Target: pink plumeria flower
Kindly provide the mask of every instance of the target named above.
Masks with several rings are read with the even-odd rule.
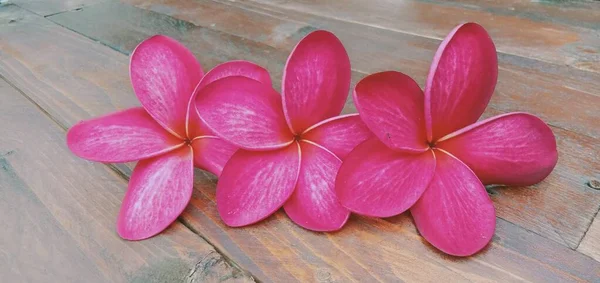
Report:
[[[389,217],[410,210],[420,234],[431,244],[446,253],[458,256],[471,255],[482,249],[492,238],[495,228],[495,208],[483,184],[530,185],[540,182],[551,172],[557,161],[556,141],[550,128],[537,117],[524,113],[510,113],[477,122],[491,98],[497,79],[497,56],[494,44],[485,30],[477,24],[468,23],[456,27],[441,44],[434,58],[427,81],[424,95],[417,83],[404,74],[392,71],[373,74],[360,81],[355,88],[354,99],[361,118],[376,136],[356,147],[345,159],[336,180],[336,191],[343,205],[354,212],[368,216]]]
[[[202,125],[195,111],[188,111],[195,88],[200,89],[210,82],[228,75],[243,75],[270,85],[271,81],[266,70],[249,62],[238,61],[228,62],[216,67],[204,76],[202,69],[192,53],[178,42],[167,36],[152,36],[138,45],[131,55],[130,75],[134,91],[144,108],[136,107],[79,123],[71,128],[67,135],[67,143],[72,152],[85,159],[110,163],[139,161],[134,169],[118,216],[117,231],[122,238],[132,240],[149,238],[165,229],[181,214],[191,198],[193,187],[193,165],[219,175],[226,162],[238,148],[216,137],[206,126]]]
[[[217,186],[216,198],[218,210],[223,221],[230,226],[243,226],[257,222],[267,217],[283,206],[289,217],[300,226],[314,231],[333,231],[341,228],[348,219],[349,211],[340,204],[334,192],[335,176],[343,158],[358,144],[372,136],[357,114],[338,116],[344,106],[349,89],[351,70],[348,56],[341,42],[331,33],[324,31],[314,31],[301,40],[292,52],[286,64],[283,76],[282,96],[268,86],[243,77],[231,77],[214,82],[203,89],[197,99],[197,106],[200,116],[218,136],[240,148],[226,164]]]

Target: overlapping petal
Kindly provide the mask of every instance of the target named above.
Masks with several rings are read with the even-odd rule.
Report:
[[[238,60],[240,61],[229,61],[216,66],[204,75],[194,91],[194,95],[190,96],[188,119],[188,137],[193,138],[199,136],[212,134],[198,116],[194,101],[199,91],[207,85],[219,79],[232,76],[241,76],[256,80],[266,85],[271,86],[271,80],[268,71],[262,67],[252,62]]]
[[[340,204],[335,193],[335,178],[341,162],[334,154],[324,149],[309,142],[304,141],[300,143],[302,155],[301,168],[296,187],[290,199],[285,203],[284,208],[288,216],[296,223],[304,228],[316,231],[332,231],[340,229],[348,219],[350,212]]]
[[[187,205],[191,197],[193,188],[193,159],[191,147],[186,146],[172,152],[156,157],[138,162],[132,174],[126,194],[122,204],[117,223],[117,231],[122,238],[130,240],[139,240],[151,237],[162,231],[175,221]]]
[[[182,146],[183,141],[177,138],[166,131],[141,107],[137,107],[113,113],[100,117],[80,122],[72,127],[67,134],[67,143],[70,150],[78,156],[85,159],[102,162],[126,162],[138,160],[155,156]]]
[[[309,127],[321,121],[340,114],[348,94],[351,76],[350,60],[344,47],[337,37],[328,31],[313,31],[298,43],[287,60],[283,75],[282,95],[287,122],[295,134],[299,134]]]
[[[358,145],[367,139],[373,136],[372,132],[365,125],[358,114],[348,114],[350,115],[338,116],[323,121],[308,129],[302,136],[303,139],[309,140],[322,146],[335,154],[338,158],[343,159],[352,150]]]
[[[222,219],[227,225],[235,227],[253,224],[269,216],[283,205],[289,198],[293,192],[299,175],[301,155],[300,147],[296,142],[284,148],[268,151],[256,151],[238,150],[227,163],[224,168],[217,186],[216,200],[219,213]]]
[[[401,73],[393,71],[388,71],[370,75],[361,80],[354,89],[354,101],[363,121],[379,139],[390,148],[404,151],[423,152],[429,148],[426,142],[426,136],[424,118],[423,93],[417,83],[411,78]]]
[[[435,167],[435,159],[431,151],[417,154],[411,153],[398,152],[389,148],[376,138],[371,138],[358,146],[347,156],[339,170],[336,181],[336,191],[342,205],[354,212],[364,215],[380,217],[387,217],[399,214],[410,208],[418,199],[426,188],[434,175]]]
[[[235,145],[245,149],[258,150],[281,148],[290,144],[293,140],[293,135],[286,124],[281,103],[281,96],[270,87],[255,80],[244,77],[235,76],[221,79],[209,84],[200,91],[196,99],[196,105],[199,115],[216,135]]]
[[[220,175],[226,163],[237,150],[237,147],[215,136],[204,136],[193,140],[191,145],[194,151],[194,162],[195,166],[202,169],[210,172],[218,176]]]
[[[437,146],[451,153],[471,168],[484,184],[500,184],[520,186],[532,185],[538,183],[550,174],[556,164],[558,157],[555,138],[550,128],[541,119],[526,113],[509,113],[479,122],[450,135],[442,141],[437,144]]]
[[[450,133],[475,122],[481,116],[489,101],[496,85],[498,70],[496,49],[491,39],[483,27],[474,23],[466,23],[455,28],[445,39],[441,44],[435,56],[428,75],[425,91],[425,116],[429,141],[434,141]]]
[[[431,244],[446,253],[458,256],[467,256],[475,253],[487,245],[494,234],[496,217],[493,204],[484,187],[475,174],[461,161],[441,151],[435,150],[437,164],[434,177],[429,186],[415,205],[410,210],[420,234]]]
[[[130,75],[134,91],[143,106],[154,119],[166,129],[181,138],[186,137],[186,117],[188,103],[195,87],[199,83],[203,73],[200,65],[193,55],[185,46],[173,39],[162,35],[156,35],[144,41],[137,46],[131,55],[130,62]]]

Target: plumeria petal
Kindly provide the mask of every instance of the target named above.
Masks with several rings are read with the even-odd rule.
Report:
[[[166,129],[183,139],[186,135],[186,116],[188,103],[194,89],[199,82],[203,74],[202,68],[191,52],[185,46],[173,39],[162,35],[156,35],[144,41],[137,46],[131,55],[130,68],[130,75],[134,91],[143,106],[154,119]]]
[[[70,150],[78,156],[85,159],[102,162],[126,162],[138,160],[158,155],[183,145],[183,141],[167,132],[141,107],[137,107],[113,113],[100,117],[80,122],[72,127],[67,134],[67,143]]]
[[[390,149],[376,138],[371,138],[358,146],[345,158],[336,178],[336,192],[342,204],[353,212],[364,215],[380,217],[387,217],[399,214],[405,211],[415,203],[427,187],[435,171],[435,159],[431,151],[417,154],[400,152]]]
[[[426,136],[424,120],[423,92],[415,81],[402,73],[393,71],[388,71],[370,75],[361,80],[356,86],[354,92],[354,101],[363,121],[384,144],[393,149],[420,152],[426,151],[429,147],[426,143]]]
[[[229,61],[216,66],[207,73],[202,79],[200,84],[200,88],[201,88],[213,82],[222,78],[233,76],[241,76],[253,79],[262,83],[268,86],[271,86],[272,82],[268,71],[264,68],[252,62],[248,61],[238,60],[233,61]]]
[[[450,135],[440,142],[436,146],[451,153],[471,168],[484,184],[500,184],[520,186],[532,185],[542,180],[550,174],[556,164],[558,157],[555,138],[550,128],[541,119],[526,113],[509,113],[479,122]]]
[[[296,142],[284,148],[263,152],[239,150],[234,154],[224,168],[217,186],[217,206],[220,216],[227,225],[235,227],[253,224],[269,216],[281,207],[289,198],[293,192],[298,178],[300,167],[300,147]]]
[[[461,161],[441,151],[435,150],[437,165],[432,181],[417,203],[411,208],[411,212],[420,233],[429,243],[446,253],[457,256],[467,256],[475,253],[487,245],[493,236],[495,228],[495,208],[484,187],[475,174]]]
[[[291,53],[287,61],[283,75],[282,94],[286,118],[291,129],[297,134],[301,133],[306,129],[318,122],[339,114],[344,106],[348,94],[351,76],[350,60],[344,47],[338,38],[330,32],[324,31],[314,31],[306,36],[299,42]]]
[[[434,141],[443,136],[475,122],[481,116],[491,97],[497,81],[498,70],[496,49],[490,37],[483,27],[474,23],[466,23],[455,28],[444,40],[437,51],[431,66],[427,80],[425,91],[425,116],[429,141]]]
[[[262,67],[254,63],[247,61],[243,61],[229,61],[218,65],[206,73],[194,90],[194,94],[190,99],[190,103],[188,128],[188,136],[191,138],[208,134],[212,134],[205,130],[194,106],[195,97],[200,90],[208,84],[225,77],[234,76],[241,76],[253,79],[269,86],[272,84],[268,71]]]
[[[347,209],[343,207],[337,198],[334,190],[336,174],[342,162],[332,153],[309,142],[304,141],[300,143],[302,155],[301,168],[297,184],[293,194],[285,204],[284,208],[288,216],[297,224],[307,229],[317,231],[332,231],[340,229],[346,222],[350,213]]]
[[[221,79],[208,85],[200,91],[196,99],[196,106],[200,116],[216,135],[239,147],[252,150],[281,148],[290,144],[293,140],[293,136],[286,124],[281,103],[281,96],[269,86],[245,77],[234,76]]]
[[[122,204],[117,223],[117,231],[122,238],[130,240],[140,240],[154,236],[169,226],[182,212],[191,198],[193,187],[193,160],[191,147],[186,146],[172,152],[139,162],[134,169]]]
[[[342,159],[358,145],[374,135],[372,133],[365,125],[358,114],[349,114],[342,116],[337,116],[323,121],[308,129],[302,134],[302,138],[323,146],[335,154],[338,158]]]
[[[226,163],[237,150],[237,147],[215,136],[205,136],[194,139],[192,142],[192,146],[194,151],[194,160],[195,166],[202,169],[210,172],[218,176],[220,175]]]

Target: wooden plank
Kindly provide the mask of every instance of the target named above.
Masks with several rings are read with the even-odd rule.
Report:
[[[459,281],[476,280],[492,280],[513,281],[521,279],[535,281],[560,280],[564,281],[593,280],[600,275],[600,264],[565,247],[503,220],[498,220],[497,234],[490,247],[472,259],[457,259],[443,255],[424,242],[406,214],[386,220],[353,216],[344,230],[330,234],[309,232],[298,227],[289,221],[282,212],[257,225],[238,229],[226,227],[218,217],[214,201],[215,179],[197,175],[193,200],[182,216],[182,220],[217,246],[242,266],[264,281],[290,282],[295,281],[394,281],[403,280],[422,281],[445,280]],[[135,100],[126,80],[117,77],[127,78],[127,57],[38,18],[24,18],[20,25],[27,26],[35,23],[36,29],[17,28],[9,29],[0,27],[0,36],[10,39],[10,44],[3,44],[0,49],[0,72],[25,91],[38,104],[52,107],[45,111],[59,118],[66,125],[72,125],[77,119],[90,117],[100,110],[106,111],[126,107]],[[229,53],[240,57],[263,56],[281,65],[287,53],[238,38],[201,29],[194,28],[181,35],[195,40],[187,43],[202,58],[227,58]],[[114,27],[125,26],[127,30],[148,34],[153,26],[145,25],[152,21],[133,16],[128,18],[145,24],[134,27],[117,19],[123,16],[112,10]],[[53,99],[69,102],[68,107],[55,103]],[[98,25],[98,19],[79,13]],[[35,53],[30,46],[44,46]],[[117,28],[114,34],[127,34]],[[178,27],[182,25],[171,19],[171,23]],[[263,52],[251,53],[261,47]],[[51,54],[62,54],[59,59]],[[61,77],[56,78],[55,72],[61,73]],[[28,57],[22,54],[36,54]]]
[[[83,7],[102,2],[109,0],[12,0],[8,2],[18,5],[24,9],[25,9],[35,13],[42,16],[46,16],[56,14],[61,12],[79,9]]]
[[[598,261],[600,261],[600,213],[595,219],[589,228],[589,229],[582,240],[577,250],[578,251],[587,255],[588,255]]]
[[[501,57],[500,80],[497,91],[485,116],[513,111],[530,111],[550,122],[557,136],[560,157],[555,173],[543,183],[527,188],[498,189],[493,197],[500,217],[575,249],[597,210],[600,193],[586,187],[587,179],[598,176],[600,161],[595,149],[599,146],[597,139],[571,132],[576,130],[569,125],[576,125],[585,133],[596,137],[600,124],[600,119],[594,111],[579,111],[592,105],[600,105],[600,96],[574,90],[579,88],[597,90],[600,94],[599,76],[594,73],[580,71],[514,56],[506,55]],[[232,42],[240,42],[238,56],[264,61],[261,53],[249,52],[243,49],[243,44],[255,39],[276,49],[269,52],[270,65],[283,65],[288,52],[306,32],[315,29],[310,24],[286,20],[281,17],[235,6],[230,6],[210,1],[180,2],[156,0],[140,2],[139,6],[158,11],[164,11],[203,27],[193,27],[187,30],[188,35],[180,38],[196,39],[188,44],[203,59],[212,56],[218,49],[208,53],[196,48],[203,40],[194,36],[197,30],[216,29],[243,37],[245,41],[233,38],[220,42],[224,46],[230,46]],[[337,33],[346,44],[355,68],[374,70],[396,69],[391,65],[398,65],[423,83],[430,62],[438,42],[424,38],[399,34],[381,33],[370,33],[371,29],[357,25],[349,26],[330,21],[321,23]],[[115,4],[100,6],[74,14],[64,14],[51,18],[109,45],[129,45],[132,49],[135,44],[120,37],[106,37],[95,27],[114,20],[100,15],[95,21],[88,20],[94,15],[119,14],[119,18],[136,18],[134,21],[120,22],[118,34],[125,34],[142,29],[148,34],[165,31],[171,20],[156,20],[165,16],[149,13],[144,16],[155,20],[144,20],[142,26],[138,24],[140,11]],[[281,76],[280,67],[271,71],[277,83]],[[360,78],[366,74],[355,72],[353,77]],[[350,103],[345,111],[356,111]],[[297,14],[285,16],[299,18]],[[152,26],[161,26],[160,31]],[[366,41],[372,44],[360,44]],[[586,104],[577,105],[582,101]]]
[[[282,13],[275,10],[262,8],[247,0],[241,0],[231,3],[224,0],[211,1],[205,0],[183,3],[179,1],[163,0],[123,0],[128,3],[157,12],[167,14],[199,26],[217,30],[269,45],[278,49],[290,50],[302,36],[318,27],[333,31],[344,43],[349,52],[354,70],[360,73],[365,74],[386,70],[398,70],[406,73],[424,85],[430,63],[440,41],[428,38],[400,33],[301,13]],[[600,74],[581,71],[511,55],[500,54],[500,71],[497,91],[490,106],[503,112],[522,111],[534,113],[552,125],[584,134],[600,139],[600,114],[595,111],[579,111],[589,105],[600,105],[600,86],[596,82],[600,80]],[[71,18],[69,14],[57,16],[58,22],[63,17]],[[77,28],[83,31],[93,33],[91,29]],[[579,100],[573,100],[572,96],[578,96]]]
[[[472,21],[477,22],[486,27],[494,39],[499,50],[508,54],[513,54],[569,66],[589,71],[600,72],[600,40],[597,29],[574,26],[550,20],[541,21],[537,18],[520,17],[506,13],[497,13],[472,5],[461,5],[437,4],[443,1],[423,1],[409,0],[393,1],[381,0],[369,1],[367,6],[361,0],[338,1],[333,0],[325,1],[302,0],[298,1],[248,0],[261,5],[288,14],[299,12],[340,20],[349,23],[357,23],[377,28],[438,39],[442,39],[452,27],[461,22]],[[588,10],[600,9],[600,3],[588,3]]]
[[[132,282],[180,282],[197,280],[243,282],[253,282],[252,278],[236,267],[230,266],[214,248],[180,223],[176,222],[164,233],[147,241],[133,242],[121,240],[115,232],[116,217],[126,186],[126,181],[106,166],[81,160],[70,153],[65,144],[65,132],[48,118],[34,105],[4,80],[0,78],[0,120],[5,121],[0,127],[0,196],[0,221],[4,224],[0,234],[0,271],[5,282]]]
[[[183,214],[182,219],[259,278],[266,281],[346,281],[449,280],[457,281],[494,279],[499,280],[515,280],[519,278],[530,280],[592,280],[599,276],[598,263],[569,249],[500,219],[494,243],[483,253],[469,260],[450,258],[440,254],[423,242],[407,215],[386,220],[352,217],[348,227],[339,233],[329,234],[308,232],[294,225],[281,212],[256,226],[238,229],[226,228],[218,217],[214,203],[214,179],[198,177],[195,184],[196,188],[191,204]],[[30,49],[23,42],[24,38],[39,37],[38,41],[25,41],[34,46],[47,45],[34,56],[15,56],[16,52],[1,53],[0,73],[11,75],[11,81],[32,93],[25,92],[37,101],[50,101],[50,95],[74,99],[73,106],[89,116],[88,109],[120,107],[134,99],[131,91],[112,94],[100,89],[125,87],[114,85],[128,82],[105,80],[108,73],[126,77],[126,57],[107,48],[34,18],[27,20],[43,27],[40,31],[18,29],[18,35],[0,28],[0,35],[10,38],[11,46],[3,46],[0,50],[19,50],[26,54]],[[228,52],[248,56],[246,46],[253,47],[254,43],[229,36],[207,36],[216,49],[203,49],[204,54],[222,56],[219,50],[225,47]],[[46,69],[55,68],[56,58],[46,53],[64,54],[60,61],[63,80],[48,80],[53,73]],[[75,122],[73,110],[58,105],[48,113],[69,113],[61,116],[68,125]],[[263,47],[270,53],[261,53],[280,64],[285,59],[274,50]],[[196,47],[208,45],[199,40],[190,46]],[[76,66],[66,62],[80,62]],[[44,35],[53,41],[43,40]],[[82,92],[81,85],[87,86]]]

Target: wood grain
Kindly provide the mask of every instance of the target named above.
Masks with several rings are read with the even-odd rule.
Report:
[[[600,213],[595,219],[589,228],[589,229],[582,240],[577,250],[578,251],[587,255],[588,255],[598,261],[600,261]]]
[[[86,6],[103,2],[110,1],[108,0],[12,0],[8,2],[18,5],[24,9],[25,9],[42,16],[46,16],[56,14],[61,12],[79,9]]]
[[[247,0],[240,0],[233,3],[222,0],[213,1],[203,0],[188,2],[165,0],[124,0],[128,3],[157,12],[164,13],[202,27],[213,29],[265,44],[278,49],[291,50],[298,40],[309,32],[319,28],[331,30],[343,41],[350,55],[354,70],[362,75],[385,70],[398,70],[408,74],[423,86],[433,56],[440,42],[439,40],[374,28],[362,25],[301,13],[282,13],[252,4]],[[500,54],[500,65],[499,84],[490,106],[503,112],[522,111],[534,113],[552,125],[584,134],[600,139],[600,114],[595,111],[575,111],[600,102],[600,86],[596,82],[600,80],[600,74],[587,72],[512,55]],[[83,31],[94,33],[93,31],[77,28]],[[581,97],[577,100],[570,99],[574,96]],[[58,17],[70,17],[69,13]],[[449,24],[448,30],[454,26]]]
[[[477,256],[467,259],[458,259],[443,255],[427,244],[418,234],[408,214],[384,220],[353,216],[345,229],[337,233],[315,233],[304,230],[291,223],[283,213],[279,212],[262,223],[249,227],[236,229],[226,227],[218,217],[214,201],[215,178],[196,173],[194,198],[180,219],[261,280],[283,282],[407,281],[519,281],[592,281],[600,276],[600,264],[566,247],[504,220],[498,219],[496,236],[490,246]],[[0,74],[4,75],[58,122],[68,126],[81,119],[137,104],[127,79],[127,60],[126,56],[38,17],[26,15],[15,25],[0,24],[0,37],[9,39],[0,46]],[[178,29],[184,25],[173,19],[166,19],[174,23],[172,34],[186,38],[188,44],[203,61],[214,62],[234,56],[247,59],[259,59],[282,64],[288,52],[240,38],[201,28]],[[135,16],[125,18],[142,24],[134,27],[113,9],[114,34],[123,35],[132,32],[132,37],[152,32],[152,18],[143,19]],[[585,158],[589,152],[569,149],[580,147],[579,135],[568,131],[558,132],[571,154]],[[72,13],[99,25],[108,14],[94,18],[89,15]],[[569,176],[580,173],[581,168],[570,169],[570,165],[562,165],[560,171]],[[549,180],[532,190],[531,194],[542,193],[553,181]],[[159,15],[149,13],[157,26],[165,26]],[[582,193],[572,193],[585,201],[595,195]],[[565,182],[565,178],[555,174],[555,182]],[[280,76],[281,67],[273,72],[276,81]],[[82,176],[87,180],[99,180],[93,176]],[[104,209],[90,204],[89,209]],[[110,46],[118,46],[111,42],[101,41]],[[582,220],[569,216],[577,223]],[[94,34],[95,40],[104,40]],[[170,228],[166,233],[169,237],[172,232]]]
[[[600,105],[600,96],[574,90],[580,88],[600,92],[600,86],[592,81],[600,81],[600,76],[593,73],[580,71],[514,56],[502,56],[499,85],[486,116],[514,111],[529,111],[549,121],[558,137],[560,159],[554,174],[543,183],[531,187],[498,189],[493,197],[500,217],[572,248],[576,247],[596,212],[600,193],[586,187],[587,180],[600,174],[599,157],[595,154],[599,142],[586,134],[598,135],[600,127],[600,114],[595,111],[579,111],[578,108]],[[267,62],[275,83],[280,83],[281,69],[289,52],[300,38],[307,32],[314,29],[307,25],[209,1],[185,2],[166,2],[158,0],[156,5],[149,1],[139,5],[159,11],[166,11],[184,19],[194,19],[193,23],[184,22],[188,28],[182,33],[178,27],[185,25],[174,19],[157,13],[145,12],[119,4],[100,5],[75,13],[64,13],[51,19],[111,46],[126,46],[126,54],[138,43],[119,36],[104,36],[107,31],[96,27],[112,22],[115,26],[111,34],[132,34],[142,31],[147,35],[165,33],[183,39],[202,61],[211,62],[220,57],[220,45],[229,48],[228,57],[238,57],[259,62]],[[390,63],[405,66],[401,69],[423,81],[438,41],[412,36],[397,38],[390,34],[372,34],[359,26],[354,26],[350,29],[335,25],[336,32],[346,44],[355,68],[386,68]],[[206,36],[220,34],[210,29],[231,33],[243,37],[226,36]],[[361,45],[361,36],[372,38],[369,45]],[[345,112],[355,112],[353,104],[349,101]],[[354,84],[364,73],[354,72]],[[134,19],[119,21],[105,15],[118,15],[118,19]],[[585,134],[576,134],[571,124]],[[257,40],[267,45],[262,47],[251,39]],[[215,49],[205,49],[209,41]],[[292,27],[284,32],[280,32],[283,26]],[[269,50],[267,54],[256,50]]]
[[[0,221],[4,224],[0,234],[0,270],[3,282],[115,282],[195,282],[222,282],[253,282],[252,278],[236,267],[232,267],[207,243],[180,223],[176,222],[165,233],[145,241],[133,242],[121,240],[115,232],[116,217],[127,183],[117,174],[102,164],[87,162],[72,155],[66,147],[64,130],[51,121],[39,109],[4,80],[0,78],[0,120],[5,122],[0,124],[0,196]]]
[[[443,39],[451,28],[461,22],[473,21],[482,24],[490,33],[500,51],[509,54],[513,54],[600,73],[600,39],[597,27],[593,29],[552,21],[550,16],[543,21],[535,17],[518,16],[514,13],[500,13],[488,10],[477,5],[451,5],[442,1],[423,1],[407,0],[395,1],[379,0],[371,1],[367,4],[359,0],[339,1],[314,1],[310,0],[290,1],[268,0],[248,0],[268,8],[287,14],[293,14],[298,12],[340,20],[349,23],[354,23],[407,34],[413,34],[436,39]],[[600,3],[587,3],[588,8],[582,8],[582,11],[600,9]],[[535,4],[530,4],[532,10]],[[512,7],[506,4],[506,8]]]

